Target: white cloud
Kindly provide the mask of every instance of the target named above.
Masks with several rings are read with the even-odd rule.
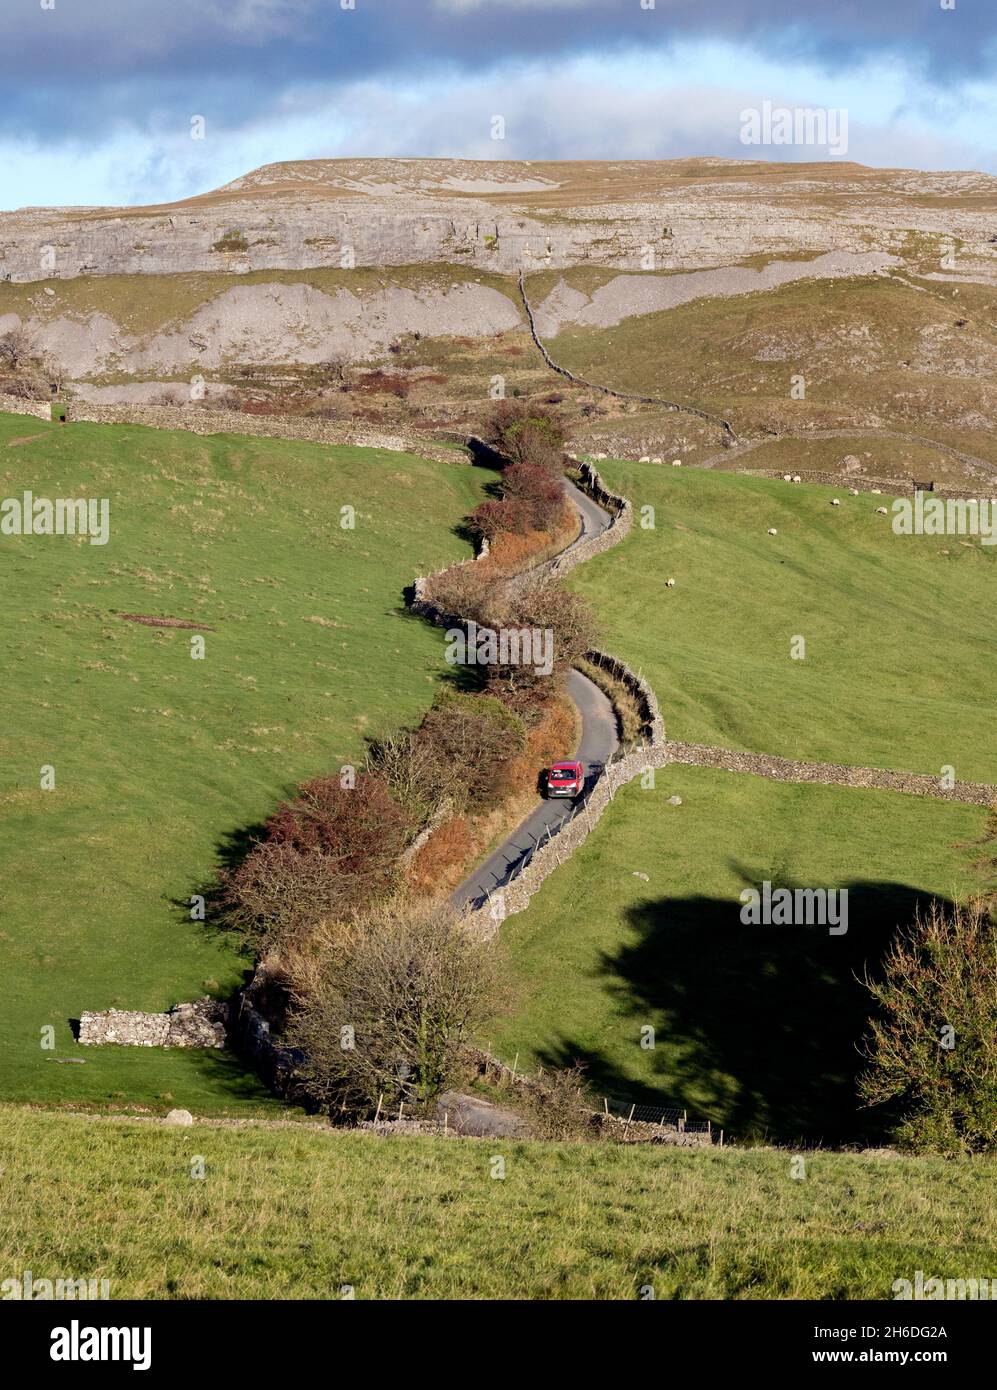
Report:
[[[508,65],[484,77],[463,76],[401,84],[383,79],[290,87],[263,119],[229,126],[209,114],[205,141],[190,140],[187,120],[162,119],[157,130],[120,127],[100,142],[1,142],[4,205],[68,203],[143,203],[169,201],[213,188],[265,162],[324,156],[408,155],[556,159],[645,159],[703,155],[810,160],[823,154],[810,148],[746,147],[740,143],[741,109],[770,100],[773,104],[845,107],[849,112],[849,159],[872,165],[997,169],[994,150],[979,139],[979,131],[997,128],[997,91],[980,84],[963,99],[927,99],[915,80],[895,69],[870,69],[839,80],[800,68],[750,60],[733,48],[691,44],[669,58],[630,54],[599,62],[586,58],[558,64]],[[494,115],[505,117],[505,140],[490,138]],[[735,74],[737,85],[716,82],[716,74]]]

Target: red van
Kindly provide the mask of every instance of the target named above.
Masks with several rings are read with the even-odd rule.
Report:
[[[584,767],[579,761],[566,761],[553,764],[546,773],[546,794],[548,798],[563,797],[575,799],[581,795],[584,787]]]

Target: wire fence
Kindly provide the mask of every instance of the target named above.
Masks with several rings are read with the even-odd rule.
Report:
[[[686,1109],[662,1105],[637,1104],[623,1099],[606,1097],[604,1103],[605,1113],[628,1122],[643,1123],[675,1128],[681,1133],[693,1133],[713,1136],[714,1128],[710,1120],[690,1119]],[[722,1135],[723,1130],[717,1132]]]
[[[665,1099],[652,1103],[638,1103],[626,1098],[601,1094],[597,1084],[588,1085],[580,1081],[578,1087],[579,1101],[594,1114],[600,1114],[625,1124],[649,1125],[683,1134],[701,1136],[706,1142],[724,1145],[725,1131],[708,1119],[690,1117],[686,1108],[666,1103]],[[538,1088],[543,1084],[545,1073],[543,1069],[535,1076],[519,1069],[519,1052],[511,1066],[496,1056],[488,1047],[480,1056],[510,1083]]]

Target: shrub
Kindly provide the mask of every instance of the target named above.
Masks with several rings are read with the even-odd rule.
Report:
[[[548,469],[531,463],[515,463],[506,468],[502,475],[503,496],[506,502],[517,501],[527,517],[529,529],[551,533],[564,523],[567,504],[562,486]],[[526,526],[507,526],[507,530],[526,530]]]
[[[487,622],[486,611],[489,600],[490,577],[484,561],[458,563],[434,576],[428,590],[428,597],[445,612],[461,618],[473,618],[480,622]]]
[[[885,959],[882,979],[865,981],[881,1012],[871,1023],[865,1054],[871,1065],[859,1080],[859,1092],[867,1104],[897,1104],[904,1110],[895,1137],[909,1148],[957,1153],[997,1150],[997,924],[980,902],[948,907],[933,901],[926,914],[919,911],[912,926],[897,935]]]
[[[324,855],[339,873],[353,878],[363,886],[362,898],[369,899],[390,890],[395,878],[397,862],[412,828],[410,818],[393,798],[386,782],[374,773],[363,772],[356,779],[355,787],[344,787],[337,775],[319,778],[302,785],[295,799],[281,804],[266,825],[266,842],[288,846],[302,854]]]
[[[502,533],[524,533],[532,528],[534,509],[532,505],[524,500],[504,498],[500,500],[489,500],[482,503],[469,514],[467,521],[469,529],[475,534],[493,540]]]
[[[471,1028],[491,1012],[497,984],[494,949],[470,931],[459,914],[448,904],[405,906],[391,903],[363,916],[346,929],[341,940],[327,952],[315,992],[297,1002],[289,1030],[290,1043],[303,1049],[308,1059],[301,1073],[306,1092],[323,1107],[357,1113],[382,1101],[390,1109],[403,1102],[425,1109],[457,1073],[461,1052]]]
[[[497,403],[481,430],[483,440],[512,463],[525,463],[538,465],[556,473],[562,472],[565,441],[564,431],[556,412],[542,405],[533,405],[523,400],[504,400]]]
[[[540,575],[526,581],[507,594],[496,619],[497,625],[509,628],[534,628],[552,633],[553,670],[550,676],[540,675],[535,667],[527,665],[495,665],[488,668],[489,686],[500,692],[511,692],[547,684],[580,659],[597,642],[597,629],[593,611],[581,596],[567,591],[548,575]]]
[[[425,894],[456,886],[476,844],[468,821],[463,817],[456,817],[445,821],[435,829],[415,856],[410,869],[409,880],[416,892]]]
[[[517,1090],[516,1107],[526,1119],[531,1137],[548,1142],[591,1140],[599,1137],[599,1119],[585,1090],[585,1065],[577,1061],[570,1067],[542,1073]]]
[[[521,721],[498,700],[493,697],[446,692],[439,697],[413,737],[413,744],[424,762],[426,782],[437,805],[445,797],[450,797],[456,809],[490,807],[501,798],[506,764],[524,748],[525,735]]]
[[[222,881],[222,901],[228,923],[243,932],[252,946],[260,953],[282,953],[295,943],[302,943],[319,923],[332,918],[347,918],[363,896],[363,885],[355,876],[342,873],[335,863],[320,853],[302,853],[287,843],[258,843],[237,868],[225,874]]]
[[[412,731],[404,730],[370,743],[367,756],[368,769],[384,780],[394,798],[406,811],[414,824],[425,824],[437,808],[426,747],[416,745]]]

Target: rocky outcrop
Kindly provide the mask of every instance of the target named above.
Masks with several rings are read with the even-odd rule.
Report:
[[[508,160],[356,159],[298,161],[257,169],[221,189],[175,204],[138,208],[31,208],[0,214],[0,280],[31,281],[86,275],[139,275],[221,270],[238,273],[348,265],[452,264],[509,274],[528,269],[590,264],[641,271],[656,266],[668,270],[727,264],[760,252],[902,250],[911,230],[959,244],[961,276],[991,275],[990,244],[995,179],[989,175],[876,170],[844,165],[809,174],[803,185],[797,166],[747,166],[724,160],[564,163]],[[837,216],[828,216],[826,201],[838,197]],[[813,199],[799,196],[809,186]]]
[[[225,1046],[229,1007],[226,1003],[205,997],[194,1002],[178,1004],[167,1013],[148,1013],[133,1011],[110,1010],[105,1012],[83,1012],[80,1016],[78,1042],[83,1045],[102,1045],[113,1044],[133,1046],[199,1048],[220,1048]]]

